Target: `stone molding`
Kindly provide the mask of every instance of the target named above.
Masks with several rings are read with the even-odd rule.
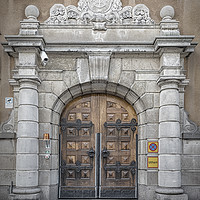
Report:
[[[87,0],[80,0],[77,7],[72,5],[66,7],[61,4],[56,4],[51,7],[50,12],[50,16],[44,23],[52,25],[65,25],[69,24],[86,25],[93,25],[95,30],[106,30],[105,24],[116,25],[153,25],[154,21],[150,18],[149,9],[143,4],[139,4],[134,7],[128,6],[122,7],[121,0],[113,0],[101,1],[93,0],[95,1]]]
[[[184,110],[183,124],[183,128],[182,135],[183,139],[188,140],[200,140],[200,127],[198,126],[197,125],[197,124],[189,119],[189,114],[185,111]]]

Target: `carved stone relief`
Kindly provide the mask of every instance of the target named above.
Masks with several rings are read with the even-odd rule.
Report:
[[[187,112],[184,112],[183,127],[183,138],[186,139],[200,139],[200,130],[198,126],[193,122],[189,119],[189,116]]]
[[[122,8],[121,0],[80,0],[77,7],[72,5],[66,7],[61,4],[55,4],[50,10],[50,17],[44,22],[47,24],[61,24],[66,25],[64,24],[90,25],[94,25],[94,29],[100,30],[105,28],[105,24],[120,25],[126,24],[139,25],[151,25],[155,23],[150,17],[149,13],[149,9],[143,4],[139,4],[134,7],[128,6]]]

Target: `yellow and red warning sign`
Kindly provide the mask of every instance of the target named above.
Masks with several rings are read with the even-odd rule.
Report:
[[[158,168],[158,156],[151,156],[147,157],[147,167],[150,168]]]
[[[158,141],[149,141],[148,144],[148,153],[158,153]]]

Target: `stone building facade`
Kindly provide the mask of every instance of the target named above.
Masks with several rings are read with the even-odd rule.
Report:
[[[47,7],[30,1],[19,3],[21,13],[16,16],[17,20],[16,30],[9,29],[5,32],[1,30],[2,43],[1,56],[1,97],[2,101],[0,143],[0,199],[39,199],[43,200],[66,198],[120,198],[170,200],[200,199],[199,156],[200,144],[200,133],[197,125],[200,121],[198,113],[200,106],[198,100],[200,96],[198,89],[198,59],[199,49],[197,45],[198,37],[198,18],[194,20],[197,30],[186,29],[188,20],[187,16],[193,14],[187,11],[187,1],[166,1],[164,5],[158,1],[122,1],[118,0],[98,1],[79,0],[67,2],[52,2]],[[4,108],[4,97],[8,97],[6,106],[14,98],[13,108]],[[2,10],[11,7],[14,1],[9,1],[9,5],[3,2]],[[200,5],[197,0],[192,5],[194,13]],[[176,18],[187,19],[179,23]],[[5,18],[13,14],[9,13],[4,13]],[[189,119],[187,112],[191,115],[194,122]],[[1,28],[8,26],[4,24]],[[25,16],[21,17],[25,11]]]

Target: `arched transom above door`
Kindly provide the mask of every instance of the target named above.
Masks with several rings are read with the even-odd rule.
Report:
[[[60,197],[65,198],[123,198],[121,197],[132,198],[136,197],[137,191],[137,118],[136,113],[130,104],[119,98],[110,95],[98,94],[93,94],[80,97],[76,99],[67,105],[61,116],[60,159],[61,157],[60,168]]]

